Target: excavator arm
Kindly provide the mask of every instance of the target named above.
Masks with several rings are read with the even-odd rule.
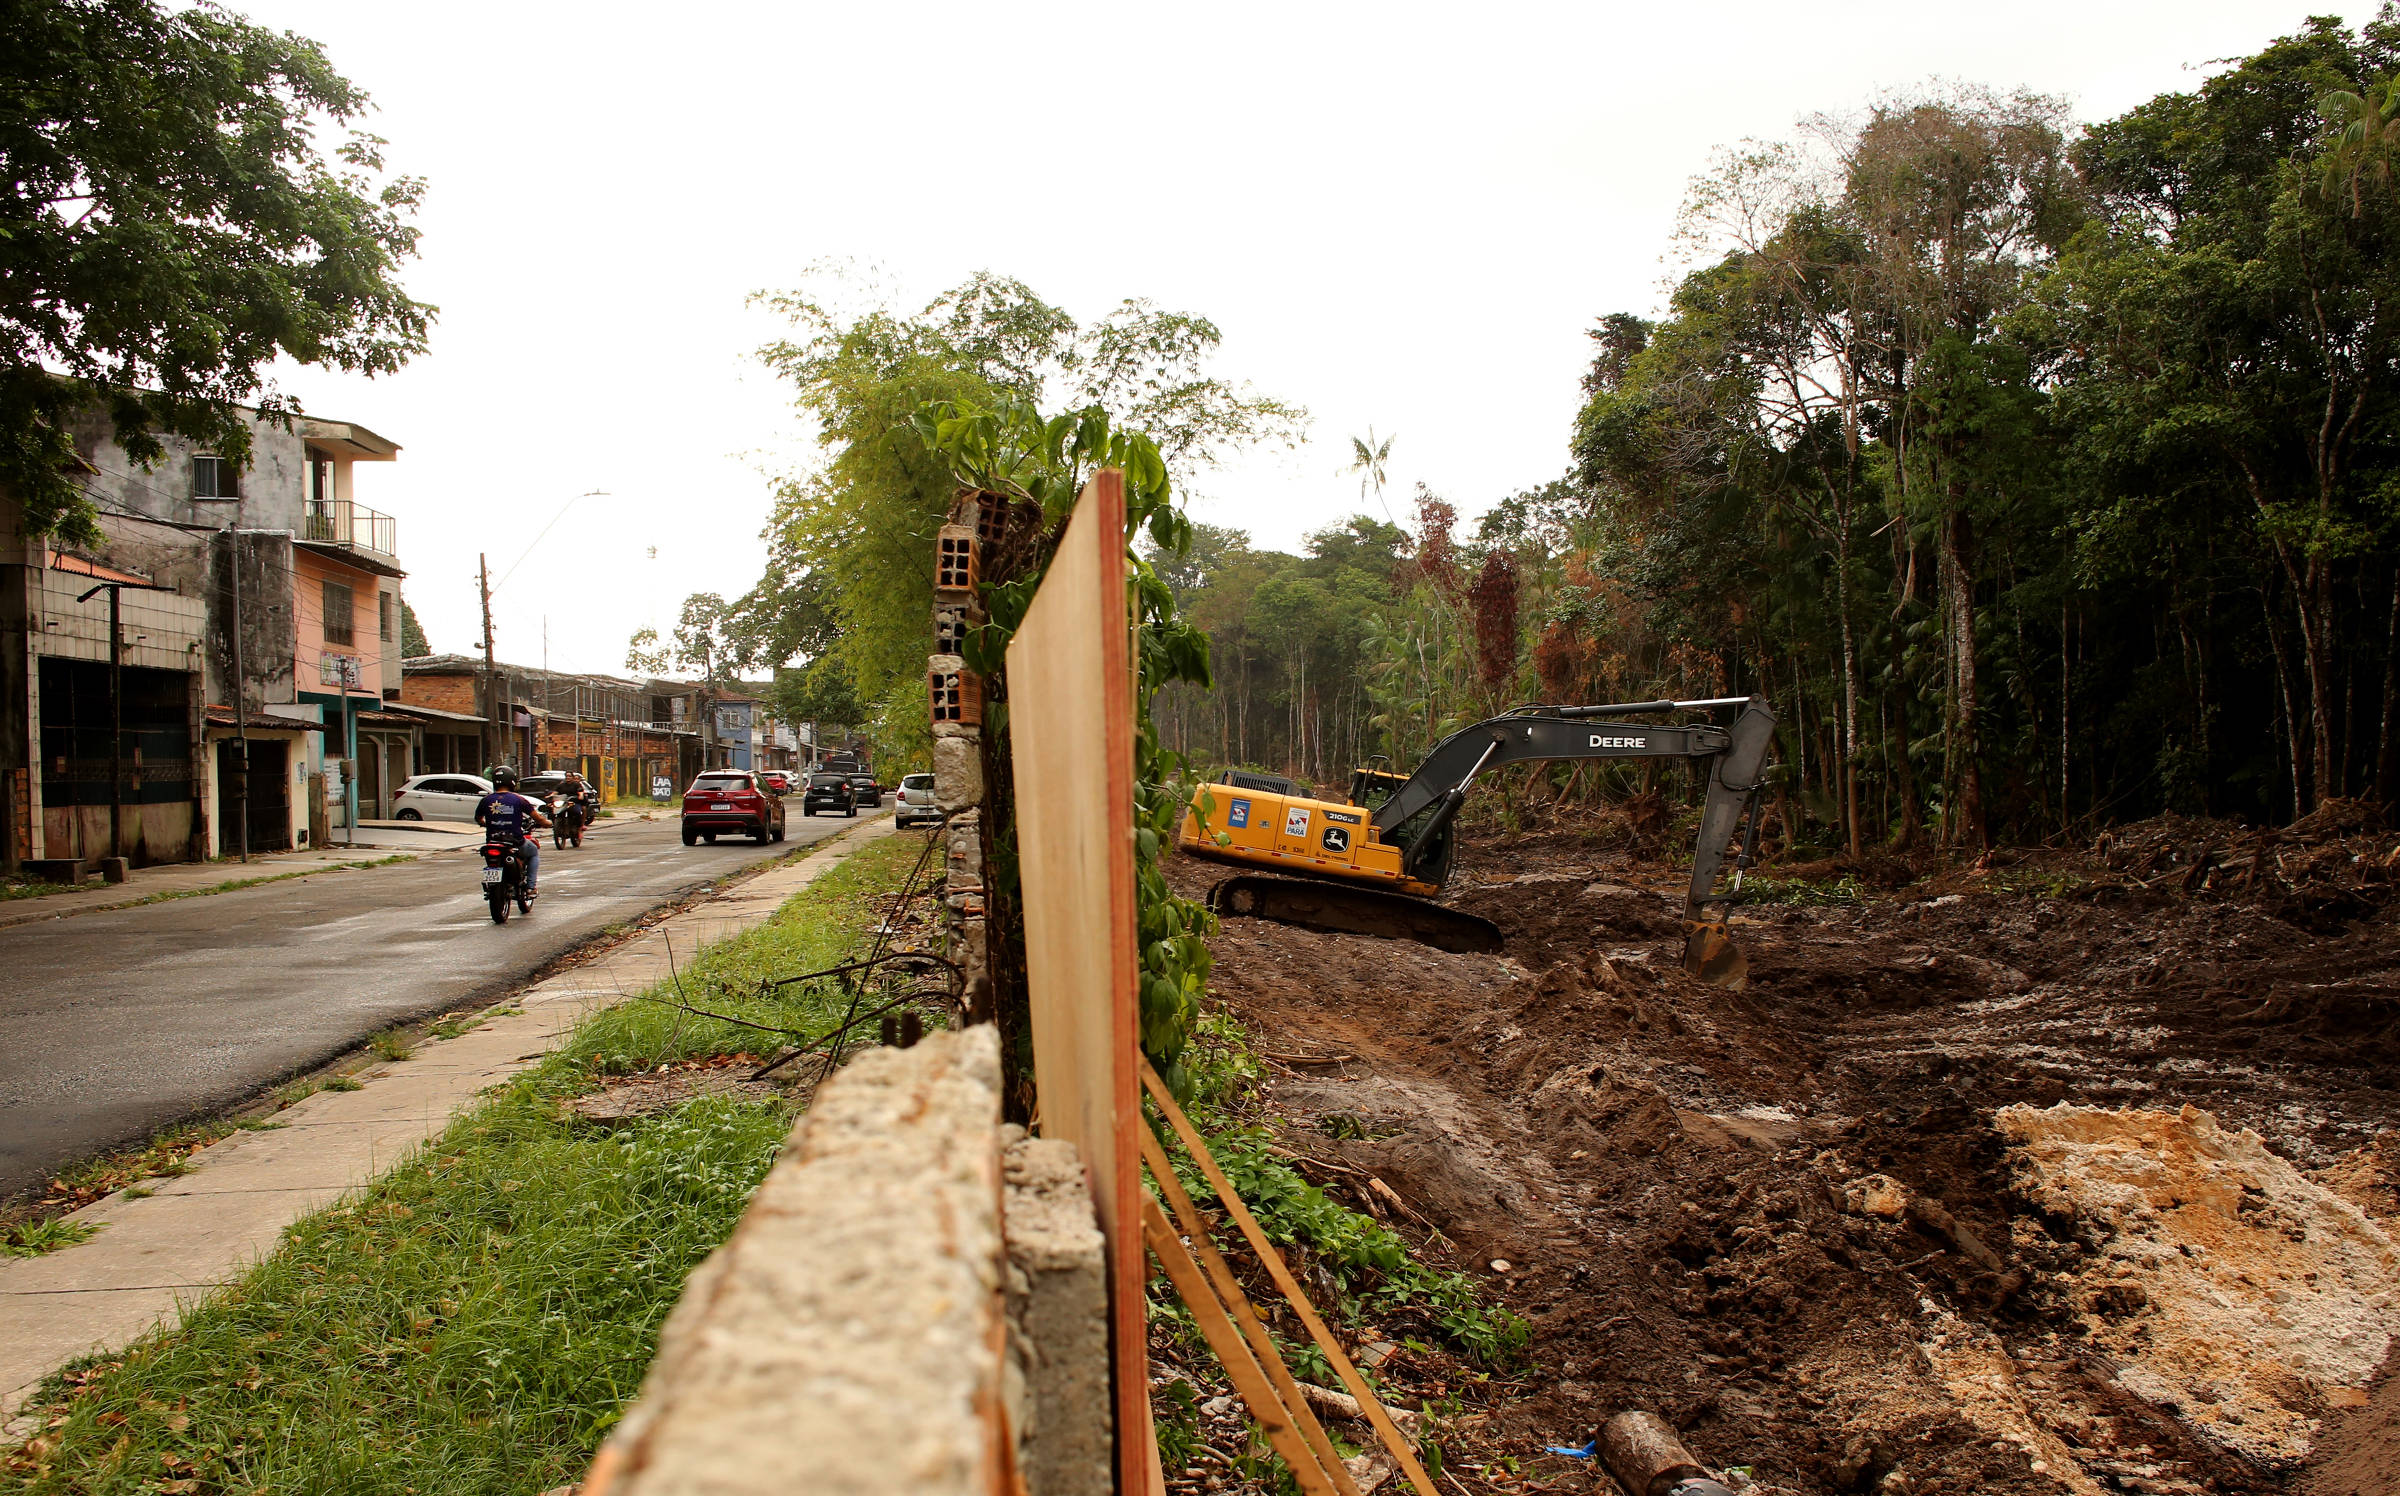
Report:
[[[1745,842],[1742,865],[1755,845],[1756,794],[1775,719],[1763,696],[1588,706],[1524,707],[1458,731],[1438,744],[1410,778],[1376,809],[1371,820],[1385,840],[1400,846],[1403,872],[1438,886],[1447,870],[1448,828],[1478,775],[1512,763],[1591,759],[1659,758],[1708,761],[1708,781],[1685,909],[1690,928],[1685,963],[1701,975],[1720,975],[1741,963],[1723,927],[1728,893],[1717,891],[1729,847],[1739,831]],[[1739,708],[1731,728],[1707,724],[1682,725],[1616,720],[1639,714],[1720,709]]]

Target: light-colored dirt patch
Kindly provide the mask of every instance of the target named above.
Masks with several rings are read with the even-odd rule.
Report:
[[[2047,1215],[2078,1217],[2098,1234],[2097,1249],[2070,1289],[2095,1346],[2118,1365],[2118,1384],[2225,1447],[2272,1466],[2287,1467],[2307,1457],[2327,1406],[2356,1398],[2399,1331],[2400,1254],[2390,1237],[2355,1205],[2303,1174],[2248,1130],[2227,1131],[2203,1110],[2108,1110],[2063,1103],[2043,1110],[2013,1105],[1995,1113],[1997,1130],[2015,1147],[2020,1186]]]

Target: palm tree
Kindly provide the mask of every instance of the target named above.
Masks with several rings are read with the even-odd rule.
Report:
[[[1391,516],[1381,496],[1388,478],[1387,468],[1388,460],[1395,437],[1387,436],[1378,443],[1371,425],[1364,439],[1353,436],[1354,462],[1347,471],[1361,475],[1361,496],[1363,502],[1371,486],[1380,507],[1386,508],[1388,520]]]
[[[2400,146],[2400,90],[2391,79],[2358,93],[2342,90],[2328,91],[2319,101],[2320,111],[2335,130],[2325,165],[2325,184],[2329,191],[2346,179],[2352,201],[2354,218],[2363,215],[2361,179],[2371,175],[2380,185],[2390,186],[2392,152]]]

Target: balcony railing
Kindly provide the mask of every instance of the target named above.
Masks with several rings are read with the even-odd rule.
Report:
[[[396,557],[396,522],[393,517],[347,500],[309,500],[304,504],[303,538],[310,541],[336,544]]]

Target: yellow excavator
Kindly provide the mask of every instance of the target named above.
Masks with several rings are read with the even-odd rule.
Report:
[[[1763,696],[1684,701],[1524,706],[1463,729],[1440,741],[1411,775],[1364,767],[1353,773],[1346,801],[1325,801],[1292,779],[1233,769],[1196,788],[1178,838],[1183,853],[1252,870],[1216,883],[1207,902],[1220,913],[1269,919],[1310,929],[1411,939],[1450,951],[1497,951],[1502,932],[1483,918],[1429,902],[1446,883],[1455,851],[1453,820],[1478,775],[1508,764],[1577,759],[1678,758],[1706,764],[1707,784],[1687,900],[1686,970],[1722,986],[1742,986],[1748,963],[1727,933],[1726,920],[1757,846],[1760,779],[1776,721]],[[1644,722],[1621,718],[1727,712],[1733,721]],[[1730,851],[1735,848],[1730,886],[1718,888]]]

